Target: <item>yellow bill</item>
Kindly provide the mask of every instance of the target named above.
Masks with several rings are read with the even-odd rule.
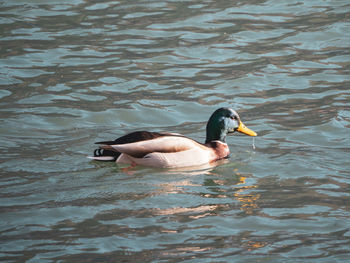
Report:
[[[252,130],[248,128],[241,122],[240,122],[239,126],[237,130],[237,131],[245,134],[251,136],[257,136],[257,133]]]

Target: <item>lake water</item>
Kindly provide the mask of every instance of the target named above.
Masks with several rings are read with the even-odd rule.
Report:
[[[54,0],[48,1],[0,0],[0,154],[0,261],[5,262],[315,262],[350,262],[350,51],[350,5],[348,0],[298,1],[293,0],[205,1],[114,1]],[[167,170],[139,167],[127,170],[113,163],[97,163],[87,159],[95,147],[94,141],[114,139],[134,130],[168,131],[181,133],[204,142],[206,121],[214,110],[225,105],[239,112],[244,123],[259,134],[255,141],[255,150],[251,137],[234,135],[227,138],[232,158],[213,167],[201,167],[189,170]]]

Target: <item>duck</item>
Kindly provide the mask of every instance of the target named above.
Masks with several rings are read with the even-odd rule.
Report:
[[[127,134],[112,141],[106,141],[96,142],[100,147],[94,151],[94,156],[88,158],[99,161],[111,161],[122,164],[127,164],[133,166],[139,165],[144,166],[164,168],[176,168],[205,165],[215,162],[221,159],[228,158],[230,151],[226,141],[226,136],[236,132],[251,136],[257,136],[257,133],[245,126],[236,111],[230,108],[223,107],[216,110],[210,117],[206,126],[206,141],[202,143],[178,133],[162,132],[137,131]]]

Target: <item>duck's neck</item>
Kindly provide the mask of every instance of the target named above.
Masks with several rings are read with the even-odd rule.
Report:
[[[207,127],[206,135],[206,139],[205,143],[209,143],[213,141],[220,141],[224,143],[226,143],[226,132],[222,131],[224,130],[216,129],[208,129],[211,127]]]

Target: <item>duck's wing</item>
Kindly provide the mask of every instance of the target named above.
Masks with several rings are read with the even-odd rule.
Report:
[[[139,142],[144,141],[151,140],[165,136],[176,136],[183,137],[182,135],[173,133],[154,132],[142,131],[137,131],[125,135],[118,138],[112,141],[106,141],[96,142],[96,144],[100,144],[102,146],[99,148],[94,150],[94,156],[89,158],[94,160],[103,161],[116,161],[119,157],[121,153],[114,148],[107,146],[110,145],[121,145]]]
[[[163,134],[162,133],[143,131],[137,131],[125,135],[118,138],[112,141],[105,141],[97,142],[96,144],[110,145],[119,144],[125,144],[130,143],[157,138],[163,136]],[[114,150],[103,149],[99,148],[94,150],[94,156],[88,158],[95,160],[102,161],[115,161],[120,157],[121,153],[113,149]]]
[[[115,144],[101,145],[100,148],[111,151],[116,151],[120,153],[124,153],[137,158],[141,158],[146,155],[150,153],[156,152],[163,153],[171,153],[180,152],[192,149],[196,147],[201,147],[200,144],[189,138],[182,136],[174,134],[170,134],[163,135],[153,139],[140,141],[131,143],[119,144]]]
[[[123,144],[136,142],[145,140],[149,140],[164,136],[165,135],[167,135],[167,133],[152,132],[144,131],[135,131],[137,132],[133,132],[120,137],[112,141],[106,141],[96,142],[95,144],[113,145],[118,144]]]

